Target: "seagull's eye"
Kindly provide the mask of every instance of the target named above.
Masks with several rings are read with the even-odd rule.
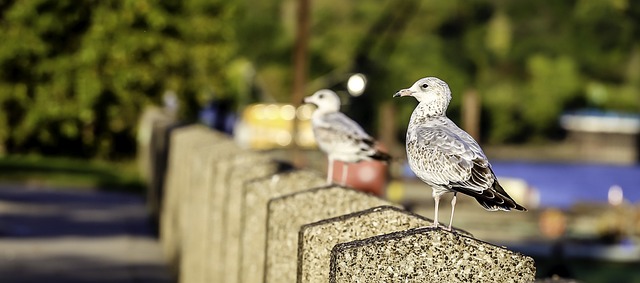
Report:
[[[420,86],[424,89],[425,89],[429,86],[425,83]]]
[[[319,99],[323,99],[324,95],[325,94],[319,94],[318,98],[319,96]]]

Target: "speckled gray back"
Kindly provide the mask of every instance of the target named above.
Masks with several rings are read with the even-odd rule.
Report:
[[[270,199],[284,195],[325,185],[325,178],[319,172],[306,169],[301,170],[295,170],[252,181],[243,186],[242,211],[242,225],[240,238],[241,244],[240,249],[241,263],[239,275],[241,283],[256,283],[263,282],[264,278],[264,268],[266,248],[266,234],[267,206]]]
[[[298,267],[297,282],[326,282],[329,276],[330,254],[331,250],[336,244],[368,238],[374,236],[430,225],[431,220],[398,208],[390,206],[382,206],[308,224],[302,227],[299,234]]]
[[[333,186],[309,190],[271,200],[268,205],[267,234],[267,249],[265,271],[265,282],[269,283],[280,282],[295,282],[297,269],[298,239],[298,234],[302,225],[328,218],[334,217],[383,205],[392,205],[390,202],[365,193],[342,187]]]
[[[331,252],[331,261],[330,282],[488,282],[532,282],[535,278],[535,268],[533,259],[518,253],[469,237],[439,229],[429,228],[419,228],[336,245]]]

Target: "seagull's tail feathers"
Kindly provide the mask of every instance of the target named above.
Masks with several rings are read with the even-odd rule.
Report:
[[[363,139],[361,140],[365,145],[362,150],[368,151],[369,153],[367,156],[372,159],[375,160],[381,161],[386,163],[390,163],[393,159],[393,157],[384,151],[381,150],[379,145],[375,140],[371,138],[366,138],[368,139]]]
[[[523,211],[527,211],[527,209],[514,201],[504,190],[497,181],[495,181],[492,188],[483,191],[481,195],[476,195],[474,196],[480,205],[487,210],[491,211],[495,211],[499,210],[506,211],[514,210]]]

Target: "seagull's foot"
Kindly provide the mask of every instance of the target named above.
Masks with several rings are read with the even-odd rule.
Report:
[[[430,225],[424,227],[427,228],[431,228],[440,229],[451,232],[456,233],[457,230],[455,229],[451,226],[446,226],[439,223],[433,223]]]
[[[430,225],[424,227],[427,228],[433,228],[437,229],[442,227],[443,226],[438,223],[433,223]]]

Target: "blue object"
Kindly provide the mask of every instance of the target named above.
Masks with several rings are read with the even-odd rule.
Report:
[[[540,206],[549,207],[567,208],[579,202],[608,202],[608,191],[611,186],[616,185],[622,187],[624,199],[633,203],[640,201],[640,166],[625,166],[594,164],[533,163],[528,162],[492,162],[493,171],[499,177],[521,178],[540,193]],[[405,164],[403,172],[405,176],[415,178],[408,165]]]
[[[205,106],[199,113],[199,118],[200,122],[206,125],[211,128],[224,132],[228,134],[233,134],[233,130],[237,119],[237,115],[232,111],[231,102],[223,100],[219,100],[217,101],[212,101]]]

